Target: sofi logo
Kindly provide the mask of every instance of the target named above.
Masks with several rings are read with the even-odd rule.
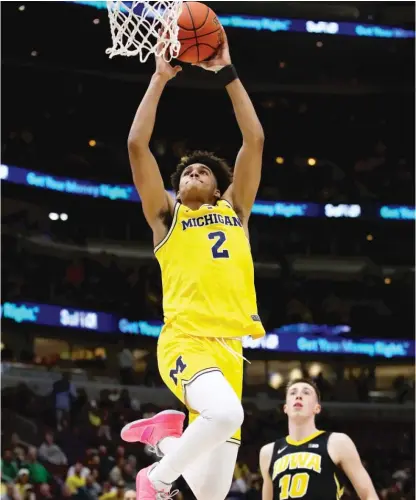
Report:
[[[321,21],[315,22],[309,19],[306,23],[306,30],[308,33],[325,34],[329,34],[333,35],[338,33],[339,29],[338,23],[334,22],[329,22]]]
[[[98,330],[98,318],[97,313],[92,312],[76,311],[70,311],[66,309],[62,309],[60,312],[60,323],[62,326],[76,328],[83,328],[93,330]]]
[[[18,323],[29,322],[36,323],[38,319],[38,315],[41,309],[37,306],[31,306],[23,304],[18,304],[7,302],[2,305],[1,310],[1,316],[7,319],[10,319]]]
[[[361,209],[360,205],[354,204],[350,205],[344,204],[337,205],[327,204],[325,206],[325,216],[329,218],[356,218],[360,217],[361,213]]]

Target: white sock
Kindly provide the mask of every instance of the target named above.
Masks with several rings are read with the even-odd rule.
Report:
[[[178,478],[195,459],[212,450],[221,443],[227,441],[241,425],[244,418],[244,414],[241,403],[230,385],[219,371],[215,371],[203,374],[186,387],[186,399],[189,407],[198,412],[199,416],[185,431],[177,441],[177,445],[172,441],[166,441],[165,447],[161,441],[161,447],[168,448],[167,453],[153,470],[148,474],[152,482],[161,481],[166,484],[171,484]],[[173,449],[169,449],[173,445]]]
[[[156,490],[156,491],[161,492],[170,492],[171,486],[171,484],[168,484],[163,482],[159,480],[152,480],[152,483]],[[158,464],[155,464],[148,474],[149,478],[156,467],[157,469]]]
[[[157,446],[161,452],[165,455],[172,452],[173,451],[177,448],[178,444],[179,438],[175,437],[167,437],[162,439],[158,444],[157,442]]]

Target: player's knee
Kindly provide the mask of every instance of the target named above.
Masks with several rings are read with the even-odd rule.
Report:
[[[241,426],[244,420],[244,413],[243,408],[241,404],[235,404],[230,406],[222,407],[217,407],[210,412],[209,418],[214,421],[216,425],[222,428],[232,434]]]

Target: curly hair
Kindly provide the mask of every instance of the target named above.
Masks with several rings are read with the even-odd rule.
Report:
[[[225,160],[214,155],[213,153],[205,151],[195,151],[182,158],[177,166],[175,171],[171,176],[171,184],[176,194],[179,190],[179,185],[182,174],[186,167],[198,163],[205,165],[211,170],[217,182],[217,186],[221,195],[223,195],[231,183],[233,177],[231,168]]]

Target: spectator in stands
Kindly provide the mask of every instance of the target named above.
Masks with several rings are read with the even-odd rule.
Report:
[[[124,499],[125,489],[125,484],[122,480],[117,483],[116,492],[115,491],[116,495],[115,497],[117,500],[121,500]]]
[[[68,469],[67,478],[74,476],[78,476],[78,475],[84,479],[85,479],[89,476],[91,472],[90,469],[84,466],[81,460],[77,460],[75,464]]]
[[[50,485],[46,483],[39,485],[39,489],[36,495],[36,500],[43,500],[52,499],[54,498],[52,494]]]
[[[2,482],[2,488],[1,492],[2,492],[1,496],[1,500],[21,500],[15,484],[13,483],[9,483],[5,486]]]
[[[69,418],[70,414],[71,414],[72,404],[74,400],[77,396],[77,393],[74,384],[70,380],[69,375],[66,371],[62,376],[61,380],[56,381],[53,385],[53,393],[55,405],[56,415],[56,426],[59,431],[62,429],[62,419],[65,417]]]
[[[30,477],[31,481],[35,484],[39,484],[46,483],[49,481],[50,476],[48,472],[44,466],[37,460],[37,451],[35,447],[30,447],[27,454],[26,461],[26,466],[30,473]]]
[[[128,489],[134,488],[135,484],[136,471],[134,469],[132,464],[128,462],[126,462],[123,467],[122,476],[123,479],[126,485],[126,488],[130,488]]]
[[[115,488],[113,488],[109,482],[104,482],[101,497],[100,495],[99,500],[114,500],[116,497],[116,492]]]
[[[96,481],[96,480],[92,474],[90,474],[86,479],[86,483],[84,489],[86,494],[90,500],[97,500],[101,492],[101,487]]]
[[[82,462],[77,462],[73,468],[73,470],[71,474],[68,473],[65,483],[68,487],[73,495],[78,493],[78,490],[86,485],[86,477],[82,475],[83,467]]]
[[[10,449],[6,449],[3,454],[1,462],[1,468],[2,480],[8,482],[13,481],[16,477],[18,472],[18,468],[15,460],[13,460],[13,454]]]
[[[106,478],[111,470],[114,466],[114,458],[108,455],[107,447],[103,445],[102,444],[99,448],[100,464],[99,469],[100,477],[102,478]]]
[[[24,459],[26,452],[26,450],[20,439],[19,435],[17,433],[13,433],[11,436],[10,447],[18,463]]]
[[[40,447],[38,451],[39,456],[41,459],[54,465],[67,465],[67,458],[61,449],[54,441],[54,437],[52,433],[48,432],[45,435],[45,440]]]
[[[109,477],[112,483],[115,484],[122,480],[123,475],[123,471],[125,463],[125,461],[123,457],[119,457],[117,460],[116,464],[112,469],[110,472]]]
[[[19,470],[16,481],[16,489],[18,494],[22,500],[29,500],[32,495],[33,491],[33,486],[29,483],[30,474],[29,469],[23,468]]]
[[[132,352],[126,347],[125,347],[123,339],[121,337],[120,344],[121,349],[118,355],[118,361],[120,373],[120,380],[123,385],[132,385],[134,378],[134,373],[133,369],[134,365],[134,358]]]

